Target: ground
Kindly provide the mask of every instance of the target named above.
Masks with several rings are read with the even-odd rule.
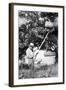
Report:
[[[30,67],[29,69],[28,65],[26,69],[25,66],[20,69],[19,72],[19,79],[23,79],[34,78],[42,78],[53,77],[57,77],[58,75],[58,64],[56,62],[56,64],[48,66],[47,65],[43,66],[39,67],[41,68]],[[21,65],[22,65],[22,64],[21,63]]]

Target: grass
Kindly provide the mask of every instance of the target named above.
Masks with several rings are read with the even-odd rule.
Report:
[[[31,66],[21,64],[19,70],[19,79],[23,79],[34,78],[44,78],[53,77],[57,77],[58,75],[58,64],[56,62],[56,64],[48,66],[47,65],[43,66],[42,66],[38,68]]]

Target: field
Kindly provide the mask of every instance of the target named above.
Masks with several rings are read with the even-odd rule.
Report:
[[[34,66],[29,66],[21,64],[19,71],[19,79],[23,79],[34,78],[42,78],[53,77],[57,77],[58,75],[58,64],[56,62],[56,64],[48,66],[47,65],[39,67],[40,68],[32,67]]]

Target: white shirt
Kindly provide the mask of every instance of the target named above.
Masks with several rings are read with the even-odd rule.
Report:
[[[31,49],[29,47],[26,51],[26,56],[28,59],[32,59],[33,57],[33,53]]]

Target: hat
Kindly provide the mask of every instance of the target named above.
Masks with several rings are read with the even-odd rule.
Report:
[[[29,46],[33,47],[35,45],[32,43],[30,43]]]

